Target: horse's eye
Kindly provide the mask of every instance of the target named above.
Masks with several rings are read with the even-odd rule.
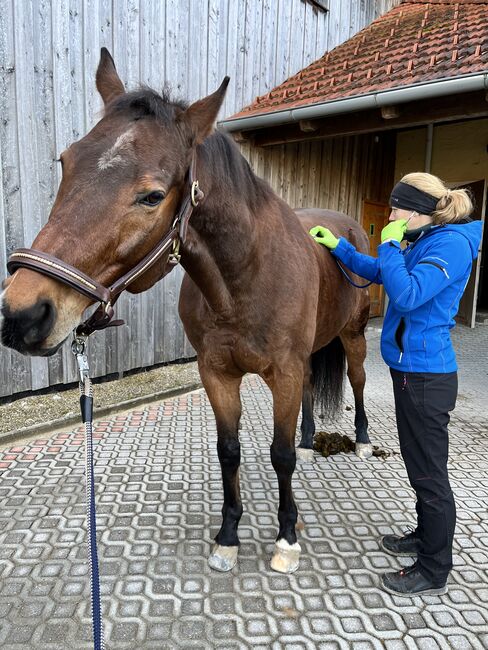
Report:
[[[139,199],[139,203],[149,206],[153,207],[157,205],[162,202],[165,196],[163,192],[159,191],[155,191],[150,193]]]

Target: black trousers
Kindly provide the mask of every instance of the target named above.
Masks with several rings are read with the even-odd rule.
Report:
[[[410,483],[416,494],[417,527],[416,532],[421,541],[417,561],[420,571],[437,586],[443,586],[452,567],[452,547],[456,517],[455,503],[449,481],[447,468],[448,452],[448,426],[450,419],[449,412],[454,409],[457,395],[457,373],[405,373],[390,369],[393,382],[397,424],[400,446]]]

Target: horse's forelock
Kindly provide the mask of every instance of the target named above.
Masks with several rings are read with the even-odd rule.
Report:
[[[189,106],[187,103],[179,100],[172,100],[167,89],[160,94],[149,88],[143,88],[140,90],[124,94],[115,99],[107,108],[105,115],[107,116],[114,113],[127,112],[130,119],[138,119],[148,116],[153,116],[160,124],[168,124],[174,121],[175,117]]]

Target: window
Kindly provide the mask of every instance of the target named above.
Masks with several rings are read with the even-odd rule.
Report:
[[[302,0],[302,1],[312,5],[316,8],[321,10],[325,12],[328,11],[328,4],[329,4],[328,0]]]

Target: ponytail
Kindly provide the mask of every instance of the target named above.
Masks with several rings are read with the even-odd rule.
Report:
[[[434,224],[455,223],[469,216],[473,210],[473,205],[470,194],[467,190],[463,189],[448,190],[445,195],[441,197],[432,216]]]
[[[471,197],[470,192],[464,189],[457,189],[451,190],[437,177],[427,173],[420,172],[408,174],[401,179],[401,182],[408,184],[438,199],[437,207],[432,214],[433,223],[438,225],[448,223],[455,223],[461,221],[469,216],[473,210],[473,203]]]

